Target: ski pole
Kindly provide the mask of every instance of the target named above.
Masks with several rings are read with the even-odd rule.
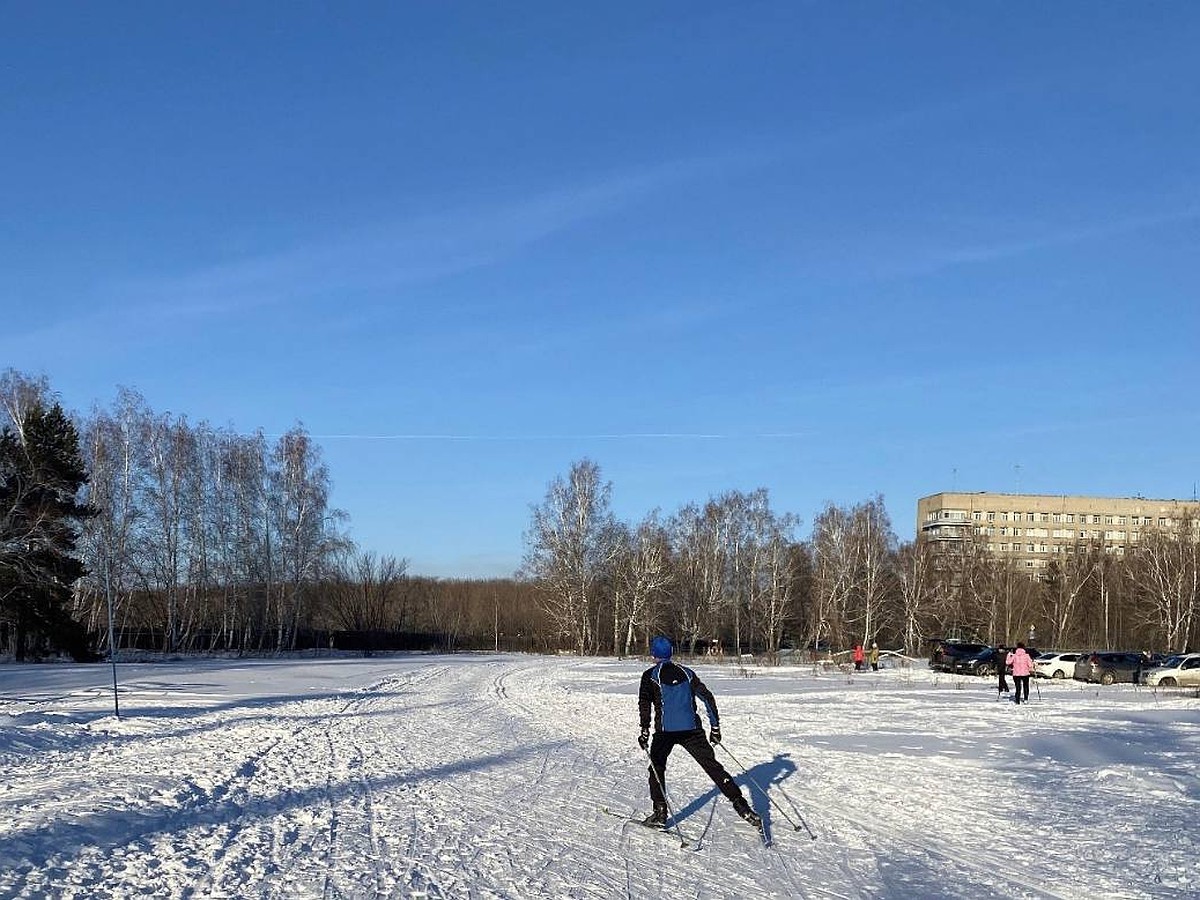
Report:
[[[757,788],[791,825],[796,832],[803,828],[807,829],[807,825],[798,825],[780,805],[749,773],[745,766],[722,742],[716,745],[721,747],[728,756],[742,769],[742,773],[753,786]],[[794,802],[780,786],[780,791],[795,808]],[[808,829],[809,835],[815,840],[816,836]]]
[[[664,803],[666,805],[669,817],[673,823],[674,830],[676,835],[681,840],[681,848],[687,847],[690,842],[684,835],[675,816],[673,807],[669,800],[665,785],[654,764],[653,759],[647,749],[643,747],[643,751],[650,763],[649,768],[655,779],[662,794]]]

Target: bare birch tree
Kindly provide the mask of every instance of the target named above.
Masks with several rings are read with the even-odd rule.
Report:
[[[1137,617],[1140,622],[1158,630],[1171,650],[1185,650],[1193,638],[1200,579],[1200,521],[1189,512],[1171,530],[1153,529],[1143,533],[1140,548],[1129,562],[1129,574],[1137,596]]]
[[[933,552],[928,543],[919,539],[915,541],[902,544],[897,551],[898,615],[901,624],[898,630],[902,638],[905,651],[910,655],[917,654],[922,646],[932,619],[931,608],[934,597]]]
[[[727,548],[722,530],[722,518],[717,507],[711,501],[702,508],[693,503],[686,504],[671,518],[669,526],[675,563],[675,588],[671,600],[677,639],[688,645],[693,652],[701,635],[714,631],[723,596]]]
[[[599,468],[592,460],[584,459],[573,464],[566,478],[558,477],[553,480],[541,505],[531,508],[531,525],[525,536],[526,549],[522,575],[538,587],[544,610],[555,625],[560,635],[568,639],[580,654],[594,651],[598,637],[595,626],[599,586],[606,577],[615,551],[610,506],[611,484],[602,482]]]
[[[636,630],[640,628],[645,642],[649,640],[649,629],[654,621],[654,602],[673,581],[674,575],[670,563],[670,549],[668,535],[655,510],[638,524],[636,530],[623,525],[617,532],[619,549],[613,575],[615,594],[619,601],[615,606],[614,627],[614,652],[631,653]]]
[[[813,585],[813,609],[807,641],[812,646],[818,646],[826,638],[837,645],[844,645],[851,636],[847,621],[849,608],[855,592],[859,573],[858,546],[855,540],[853,514],[848,510],[830,503],[815,518],[812,531],[811,544],[814,564]]]

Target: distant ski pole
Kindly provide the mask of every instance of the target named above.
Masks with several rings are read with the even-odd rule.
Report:
[[[743,774],[752,785],[759,790],[767,799],[792,826],[794,831],[806,830],[812,840],[816,840],[816,836],[800,816],[803,824],[797,824],[787,812],[749,773],[746,767],[723,743],[716,744],[741,768]],[[780,791],[795,808],[796,804],[780,787]]]

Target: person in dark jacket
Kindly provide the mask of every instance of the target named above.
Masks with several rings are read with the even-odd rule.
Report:
[[[996,647],[994,658],[998,679],[998,698],[1000,693],[1009,693],[1010,690],[1006,680],[1007,666],[1007,653],[1006,649],[1002,644]]]
[[[651,652],[656,664],[642,673],[638,701],[640,724],[639,745],[648,752],[650,759],[649,791],[654,810],[643,822],[649,826],[665,827],[668,815],[665,788],[665,771],[667,758],[675,746],[681,746],[694,758],[733,805],[738,815],[756,827],[762,828],[761,818],[753,811],[732,777],[716,758],[713,747],[722,741],[716,699],[692,669],[672,662],[673,647],[669,639],[660,635],[651,642]],[[696,708],[697,698],[704,704],[710,728],[707,741]],[[654,714],[654,732],[651,740],[651,710]]]

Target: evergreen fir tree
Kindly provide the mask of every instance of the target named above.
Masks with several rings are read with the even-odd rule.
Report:
[[[43,646],[69,652],[75,659],[93,659],[83,627],[70,617],[69,606],[73,584],[86,572],[76,553],[81,521],[94,513],[77,499],[88,477],[81,457],[77,431],[58,403],[49,409],[39,404],[29,411],[20,434],[6,428],[0,434],[0,611],[13,627],[15,656],[22,660],[30,650],[37,655]]]

